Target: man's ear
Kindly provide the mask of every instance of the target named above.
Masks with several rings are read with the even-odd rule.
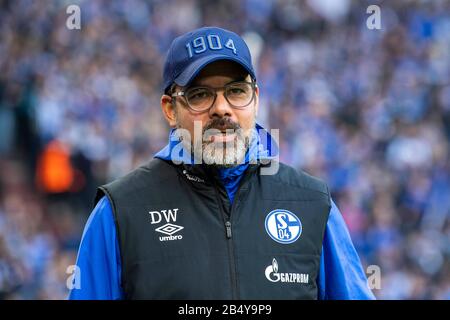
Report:
[[[175,107],[170,96],[164,94],[164,95],[161,96],[161,107],[163,114],[167,121],[170,127],[172,127],[172,128],[176,127],[176,116]]]
[[[259,88],[257,85],[255,88],[255,115],[259,114],[258,113],[259,101]]]

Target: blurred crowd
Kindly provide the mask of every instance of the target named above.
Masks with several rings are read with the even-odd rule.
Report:
[[[326,180],[347,224],[364,266],[375,265],[381,268],[381,287],[373,290],[380,299],[450,299],[450,1],[440,0],[431,1],[273,0],[222,0],[218,1],[194,0],[60,1],[2,0],[0,6],[0,299],[65,299],[67,292],[68,266],[74,264],[84,224],[91,209],[96,186],[121,176],[148,159],[166,144],[169,130],[160,112],[162,67],[167,49],[174,36],[204,25],[214,25],[230,29],[242,35],[251,47],[261,94],[258,122],[268,129],[280,129],[280,160]],[[77,3],[81,9],[81,30],[68,30],[66,7]],[[370,30],[366,25],[368,5],[378,3],[381,9],[381,29]]]

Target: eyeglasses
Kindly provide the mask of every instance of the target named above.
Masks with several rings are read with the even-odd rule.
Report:
[[[218,90],[224,90],[224,96],[228,103],[234,108],[242,109],[251,104],[255,97],[255,89],[257,86],[255,82],[236,81],[219,88],[213,88],[205,86],[197,86],[188,88],[184,91],[180,91],[172,94],[171,97],[175,98],[183,95],[188,105],[193,111],[202,112],[209,110],[213,106],[216,99]]]

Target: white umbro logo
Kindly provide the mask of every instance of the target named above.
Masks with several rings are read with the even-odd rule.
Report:
[[[179,240],[184,237],[181,235],[173,235],[185,228],[170,222],[176,222],[177,218],[178,208],[173,209],[164,210],[156,211],[149,211],[150,219],[152,224],[158,224],[165,220],[167,223],[155,229],[155,231],[166,235],[167,236],[160,236],[158,240],[163,241]]]
[[[154,230],[164,234],[171,235],[183,229],[184,227],[168,223],[160,227]]]

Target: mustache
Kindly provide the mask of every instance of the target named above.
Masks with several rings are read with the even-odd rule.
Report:
[[[203,132],[204,132],[210,129],[216,129],[222,131],[224,131],[228,129],[236,130],[241,129],[241,126],[237,123],[233,121],[229,118],[216,118],[211,121],[203,128]]]

